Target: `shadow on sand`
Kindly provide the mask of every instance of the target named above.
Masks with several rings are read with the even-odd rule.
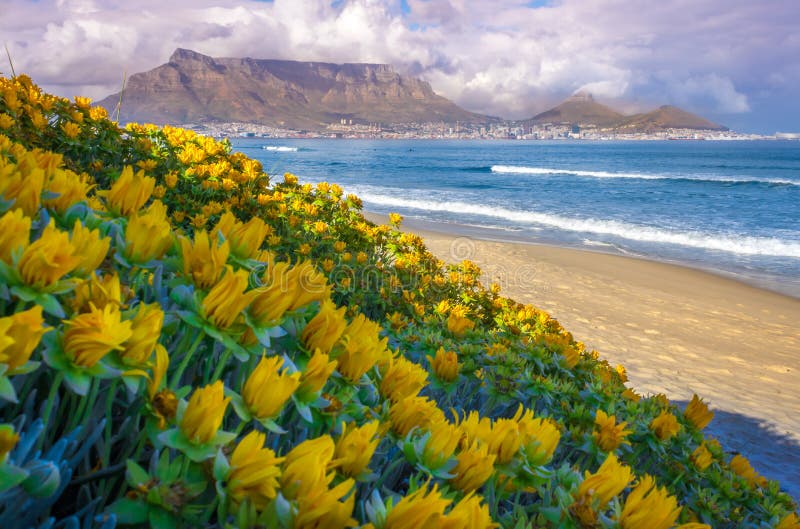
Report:
[[[713,420],[705,430],[706,434],[717,438],[727,453],[739,453],[748,458],[757,472],[766,477],[780,482],[782,490],[786,491],[796,502],[800,502],[800,443],[785,432],[781,432],[764,421],[736,413],[712,408],[715,414]],[[672,401],[682,409],[687,405],[688,401]]]

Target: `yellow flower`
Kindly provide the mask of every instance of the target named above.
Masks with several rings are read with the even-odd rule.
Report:
[[[402,400],[391,405],[389,414],[393,431],[400,437],[405,437],[413,427],[427,428],[432,424],[445,420],[442,410],[438,408],[435,402],[426,397],[410,396]]]
[[[169,363],[169,356],[164,346],[160,344],[156,344],[155,349],[155,361],[153,367],[153,376],[148,382],[148,394],[152,401],[155,394],[159,391],[161,384],[164,379],[168,369]]]
[[[138,312],[131,321],[132,336],[124,343],[124,350],[119,353],[123,363],[129,365],[140,366],[147,362],[152,354],[160,335],[164,319],[164,313],[157,302],[150,304],[140,304]]]
[[[29,240],[29,234],[31,226],[31,219],[25,215],[21,209],[14,209],[4,214],[0,219],[0,259],[7,263],[11,263],[11,256],[14,251],[19,249],[23,250],[28,246]]]
[[[591,474],[587,470],[583,481],[579,487],[577,494],[577,498],[597,496],[600,506],[604,506],[614,497],[623,491],[633,479],[633,474],[630,468],[619,463],[615,454],[611,452],[604,462],[595,473]]]
[[[494,463],[496,459],[496,455],[488,453],[488,445],[475,441],[467,447],[461,450],[456,456],[457,464],[451,472],[454,476],[448,481],[452,486],[465,493],[471,492],[482,486],[491,476],[494,471]]]
[[[9,115],[5,113],[0,113],[0,129],[6,130],[12,127],[15,123],[14,118]]]
[[[287,453],[283,463],[283,470],[281,478],[281,490],[283,495],[290,500],[310,495],[321,488],[325,488],[333,480],[335,472],[328,473],[328,467],[332,460],[335,450],[334,441],[328,434],[317,438],[304,441],[293,448]]]
[[[121,317],[118,307],[108,303],[102,310],[92,306],[89,313],[82,314],[64,322],[68,328],[64,333],[63,342],[64,352],[74,365],[82,367],[92,367],[107,354],[113,350],[123,351],[123,344],[132,334],[130,321],[121,321]]]
[[[776,528],[777,529],[800,529],[800,518],[794,513],[789,513],[780,521]]]
[[[388,338],[381,339],[379,334],[381,328],[378,324],[366,318],[363,314],[359,314],[350,323],[344,331],[342,338],[342,352],[337,358],[339,364],[338,369],[340,373],[352,382],[356,382],[383,357],[387,350]]]
[[[336,442],[334,455],[339,472],[346,476],[356,477],[365,471],[380,441],[377,431],[380,425],[379,421],[372,421],[359,427],[352,423],[343,426],[342,433]]]
[[[391,357],[387,366],[382,371],[382,379],[379,388],[381,395],[393,402],[401,400],[408,396],[415,396],[427,383],[427,372],[420,366],[402,356]]]
[[[650,475],[645,475],[629,495],[625,502],[619,521],[622,529],[668,529],[672,527],[681,511],[677,504],[676,498],[669,495],[665,488],[656,487],[654,479]]]
[[[444,382],[453,382],[458,377],[460,366],[458,362],[458,358],[456,353],[452,351],[445,351],[443,347],[439,347],[434,357],[426,356],[432,367],[437,377]]]
[[[280,372],[283,362],[282,357],[274,356],[268,358],[262,355],[261,360],[245,382],[242,391],[242,397],[249,410],[254,417],[261,420],[271,418],[277,415],[299,385],[300,373],[288,374],[284,371]]]
[[[696,448],[691,455],[691,459],[694,465],[701,471],[705,470],[709,466],[710,466],[714,459],[712,454],[706,447],[704,442]]]
[[[454,336],[459,337],[463,336],[467,331],[473,329],[476,324],[466,316],[467,308],[459,305],[451,309],[447,322],[448,331],[452,333]]]
[[[518,421],[520,434],[520,443],[529,465],[540,466],[547,464],[551,459],[560,441],[561,433],[556,423],[552,420],[541,418],[534,418],[532,410],[527,410]]]
[[[75,270],[76,274],[83,275],[88,275],[93,273],[100,265],[104,260],[109,250],[111,241],[110,237],[101,237],[99,230],[91,230],[87,228],[78,220],[76,220],[70,239],[70,241],[75,250],[75,254],[81,259],[80,263]]]
[[[307,401],[314,397],[324,386],[330,376],[338,364],[336,360],[330,360],[329,355],[322,352],[317,348],[306,366],[305,370],[302,374],[300,380],[300,384],[296,392],[301,401]]]
[[[43,326],[42,307],[37,305],[28,310],[16,313],[0,319],[0,329],[5,329],[4,336],[12,342],[0,347],[0,363],[6,364],[11,372],[27,363],[36,347],[39,343],[43,334],[50,329]]]
[[[166,216],[166,208],[160,201],[156,200],[149,207],[143,215],[133,213],[129,219],[125,231],[125,239],[126,243],[124,253],[129,260],[138,264],[143,264],[163,256],[172,244],[172,235],[171,228]]]
[[[496,420],[492,426],[492,430],[491,437],[489,441],[489,451],[497,456],[497,463],[502,464],[510,462],[520,449],[521,445],[521,441],[519,429],[519,424],[515,419],[501,418]]]
[[[112,275],[108,274],[100,278],[95,274],[90,275],[89,279],[85,280],[76,287],[73,293],[74,296],[71,302],[72,307],[75,312],[84,312],[89,311],[92,305],[99,309],[103,309],[106,305],[111,304],[119,308],[122,304],[121,295],[121,286],[119,278],[116,272]]]
[[[93,106],[89,111],[90,118],[95,121],[100,121],[106,119],[108,116],[107,110],[103,107],[97,106]]]
[[[233,214],[229,211],[222,215],[216,227],[215,231],[220,231],[230,243],[230,252],[237,257],[244,259],[248,259],[255,256],[268,233],[269,227],[259,217],[253,217],[246,223],[242,223],[236,220]]]
[[[89,110],[91,103],[92,99],[87,97],[76,96],[74,99],[76,107],[82,110]]]
[[[695,394],[690,402],[687,406],[684,412],[685,418],[694,425],[697,429],[702,430],[708,425],[713,418],[714,412],[710,411],[704,401]]]
[[[487,417],[481,417],[478,412],[473,410],[468,414],[457,424],[458,428],[461,433],[462,443],[462,447],[466,447],[475,442],[488,445],[492,438],[492,425],[491,420]]]
[[[493,522],[487,505],[482,503],[482,498],[473,493],[467,495],[452,508],[445,516],[441,523],[440,527],[444,529],[494,529],[500,525]]]
[[[341,241],[335,241],[333,245],[334,250],[336,253],[340,253],[344,251],[345,250],[347,246],[345,242]]]
[[[139,171],[134,174],[132,166],[126,166],[122,171],[119,177],[107,193],[106,200],[109,211],[122,216],[128,216],[137,212],[147,201],[150,197],[155,185],[155,178],[145,176],[144,171]]]
[[[691,522],[676,526],[675,529],[712,529],[710,525],[702,523]],[[779,527],[776,529],[783,529]]]
[[[627,400],[634,402],[638,402],[641,400],[641,396],[640,396],[633,390],[629,388],[626,388],[621,394],[621,396]]]
[[[35,287],[46,287],[52,285],[79,265],[82,260],[81,256],[76,255],[75,249],[70,242],[68,233],[58,230],[51,218],[50,223],[45,229],[40,238],[28,246],[23,253],[18,265],[23,281],[28,285]]]
[[[396,213],[390,213],[388,217],[389,219],[390,224],[397,227],[402,223],[403,219],[403,218],[400,214]]]
[[[344,316],[346,308],[344,307],[337,309],[334,303],[329,300],[324,300],[321,305],[319,312],[306,325],[301,334],[301,341],[310,352],[319,349],[324,353],[330,353],[334,346],[338,341],[347,326]]]
[[[667,411],[662,411],[660,415],[651,421],[649,428],[654,431],[657,437],[662,440],[667,440],[676,434],[680,431],[680,425],[674,415]]]
[[[229,253],[229,244],[225,240],[221,245],[204,230],[195,231],[193,244],[187,237],[181,237],[180,242],[183,264],[183,272],[186,277],[190,278],[199,289],[208,289],[216,283],[226,264]]]
[[[19,434],[14,430],[14,426],[10,424],[0,424],[0,464],[3,464],[11,450],[13,450],[20,438]]]
[[[615,415],[608,416],[603,410],[598,409],[596,412],[595,423],[595,428],[593,435],[596,445],[602,450],[608,452],[615,450],[622,444],[631,444],[625,439],[632,431],[626,430],[627,422],[616,423]]]
[[[257,293],[255,291],[245,292],[248,285],[248,273],[244,270],[234,271],[231,266],[226,266],[226,271],[220,280],[211,289],[202,301],[202,312],[204,317],[215,326],[220,329],[227,329],[233,324]]]
[[[227,489],[235,502],[240,503],[248,498],[257,510],[263,510],[269,502],[277,496],[278,482],[281,475],[280,464],[284,458],[278,458],[270,448],[264,448],[265,434],[257,431],[252,431],[240,441],[232,453],[230,461],[230,471],[227,478]]]
[[[178,428],[188,440],[195,444],[204,444],[213,440],[222,424],[227,406],[231,398],[224,398],[224,386],[222,381],[217,381],[202,388],[195,390],[189,401]]]
[[[315,301],[322,301],[329,297],[330,292],[330,288],[327,284],[327,279],[320,273],[316,269],[311,263],[304,261],[297,264],[289,269],[280,271],[280,275],[273,274],[273,281],[280,279],[282,285],[287,285],[292,297],[292,301],[289,306],[289,310],[295,310]]]
[[[752,486],[766,487],[768,481],[763,476],[759,475],[744,456],[737,454],[731,460],[729,464],[731,470],[738,475],[742,477]]]
[[[57,197],[43,200],[45,207],[52,209],[61,214],[65,213],[68,208],[77,203],[86,200],[87,194],[91,187],[89,184],[81,180],[79,176],[73,172],[68,170],[56,170],[50,179],[46,183],[46,191],[57,194]]]
[[[450,505],[451,500],[444,498],[438,490],[438,485],[434,485],[429,492],[426,487],[417,490],[401,499],[389,512],[386,518],[385,529],[437,529],[441,526],[444,516],[444,510]]]
[[[446,421],[438,421],[431,424],[429,428],[429,436],[425,444],[421,458],[426,467],[431,470],[435,470],[443,466],[453,455],[460,441],[460,437],[458,429],[454,426]]]
[[[177,172],[173,171],[164,176],[165,182],[168,188],[171,189],[175,187],[177,185],[178,181],[178,176]]]
[[[62,132],[63,130],[65,136],[69,139],[73,139],[77,137],[80,133],[80,127],[77,123],[71,122],[66,122],[61,126]]]
[[[355,504],[356,494],[351,493],[355,482],[351,479],[344,481],[332,489],[319,489],[308,495],[300,496],[297,500],[297,514],[294,519],[294,529],[336,529],[359,526],[357,521],[351,517]],[[339,500],[347,495],[344,501]]]
[[[292,295],[284,290],[286,285],[282,284],[280,278],[268,286],[266,286],[255,289],[256,294],[247,310],[254,325],[261,327],[277,324],[289,308],[292,303]],[[285,263],[278,263],[273,268],[284,268],[289,265]]]
[[[298,180],[296,176],[290,173],[285,173],[284,176],[284,183],[291,186],[296,185],[297,185]]]

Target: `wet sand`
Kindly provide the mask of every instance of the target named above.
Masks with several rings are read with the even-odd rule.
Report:
[[[408,221],[403,228],[422,236],[431,252],[448,263],[469,259],[482,267],[485,282],[499,282],[504,295],[547,311],[578,339],[613,364],[622,364],[627,368],[630,386],[642,394],[663,393],[681,405],[696,393],[707,401],[716,414],[707,431],[720,439],[727,450],[738,451],[749,457],[758,471],[770,478],[778,479],[795,498],[800,498],[800,300],[696,269],[623,256],[534,244],[482,240],[446,231],[454,229],[449,225],[425,225],[424,229]],[[383,216],[368,214],[369,219],[384,223]]]

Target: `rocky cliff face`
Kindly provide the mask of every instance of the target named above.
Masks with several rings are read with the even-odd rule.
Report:
[[[223,121],[240,121],[294,128],[320,129],[343,118],[358,123],[454,122],[459,121],[482,122],[490,118],[466,111],[448,100],[435,94],[427,82],[398,74],[387,64],[333,64],[329,63],[227,58],[214,58],[189,50],[177,49],[167,63],[152,70],[131,76],[123,94],[120,120],[178,124],[192,122]],[[110,111],[116,107],[120,94],[114,94],[99,103]]]

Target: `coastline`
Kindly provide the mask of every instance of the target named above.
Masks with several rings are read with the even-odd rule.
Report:
[[[421,235],[430,251],[446,263],[469,259],[482,267],[485,282],[499,282],[504,295],[547,311],[578,339],[612,363],[626,366],[630,386],[642,394],[663,393],[678,404],[687,402],[694,392],[707,401],[716,414],[707,431],[721,440],[725,449],[744,453],[762,474],[781,481],[783,488],[796,498],[800,498],[800,478],[793,469],[800,468],[800,417],[791,410],[800,410],[800,394],[794,391],[800,381],[800,299],[700,269],[622,255],[532,243],[488,240],[469,230],[464,231],[447,224],[419,223],[407,218],[401,229]],[[373,222],[385,223],[385,215],[364,213]]]

